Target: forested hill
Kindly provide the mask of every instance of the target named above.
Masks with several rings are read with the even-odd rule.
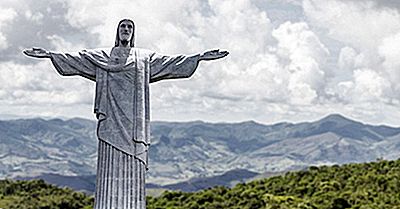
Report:
[[[46,183],[42,180],[19,181],[9,180],[0,180],[0,208],[5,209],[89,209],[93,208],[93,203],[94,199],[81,192],[77,192],[67,188],[60,188]]]
[[[239,184],[231,189],[221,187],[217,187],[199,192],[195,193],[171,192],[164,192],[159,198],[149,198],[149,209],[173,208],[176,209],[215,209],[219,208],[240,209],[337,209],[345,208],[362,209],[400,209],[400,160],[395,161],[384,161],[362,164],[350,164],[342,166],[334,166],[310,167],[307,171],[291,172],[284,175],[256,181],[245,184]]]
[[[284,175],[237,185],[233,188],[217,187],[194,193],[188,193],[172,191],[164,192],[159,198],[148,197],[148,209],[250,209],[339,209],[343,208],[364,209],[400,209],[400,160],[394,161],[383,161],[360,164],[351,164],[340,166],[334,166],[310,167],[307,171],[290,172]],[[32,209],[41,208],[68,208],[72,209],[79,208],[87,209],[92,207],[93,198],[81,193],[72,191],[68,189],[62,189],[46,184],[42,181],[19,181],[1,180],[0,185],[0,208],[17,208],[21,209],[28,208]]]

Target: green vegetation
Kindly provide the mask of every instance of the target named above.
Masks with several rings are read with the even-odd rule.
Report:
[[[66,188],[60,188],[46,183],[42,180],[23,181],[1,180],[0,183],[0,208],[9,209],[88,209],[93,208],[93,198],[86,195],[80,192],[74,192],[73,190]]]
[[[176,191],[165,191],[158,197],[148,197],[148,209],[271,209],[340,209],[344,208],[363,209],[400,209],[400,160],[394,161],[382,161],[362,164],[352,164],[340,166],[333,166],[311,167],[306,171],[290,172],[284,175],[237,185],[233,188],[217,187],[194,193],[188,193]],[[32,181],[21,181],[1,180],[0,185],[0,208],[39,209],[72,209],[79,208],[88,209],[93,207],[93,198],[79,192],[75,192],[65,188],[61,189],[38,180]]]
[[[333,166],[311,167],[306,171],[290,172],[284,175],[237,185],[231,189],[221,187],[217,187],[194,193],[188,193],[173,191],[164,192],[161,196],[156,198],[148,197],[148,209],[223,209],[227,208],[232,209],[340,209],[344,208],[363,209],[400,209],[400,160],[396,161],[383,161],[361,164],[352,164],[341,166]]]

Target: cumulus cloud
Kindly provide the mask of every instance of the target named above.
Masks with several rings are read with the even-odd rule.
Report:
[[[0,8],[0,31],[4,30],[3,28],[7,26],[16,16],[17,14],[15,10],[11,8]],[[7,49],[9,45],[7,40],[4,34],[0,32],[0,50],[2,50]]]
[[[338,61],[338,68],[344,71],[348,70],[352,70],[357,64],[355,63],[358,63],[363,64],[359,61],[358,55],[354,48],[348,47],[343,47],[340,51]]]
[[[210,48],[222,48],[231,51],[226,59],[210,62],[202,62],[192,78],[179,80],[158,82],[151,87],[153,120],[190,120],[199,119],[217,121],[257,120],[268,123],[285,120],[297,121],[315,119],[332,112],[339,112],[358,119],[376,122],[397,121],[388,115],[398,112],[392,108],[399,100],[399,58],[400,21],[398,9],[390,1],[298,0],[279,1],[275,0],[199,0],[189,1],[179,0],[131,1],[125,0],[114,2],[99,0],[65,0],[32,2],[23,0],[12,1],[4,0],[0,4],[4,8],[12,8],[16,15],[9,14],[1,27],[0,48],[3,39],[7,41],[7,53],[0,52],[0,79],[2,83],[0,89],[1,107],[14,110],[9,104],[18,105],[20,111],[36,108],[35,112],[43,115],[78,115],[77,110],[88,113],[92,111],[93,84],[81,78],[59,78],[48,62],[29,59],[21,55],[21,49],[32,46],[38,46],[57,51],[75,51],[85,48],[109,47],[113,45],[118,21],[123,18],[132,18],[136,25],[136,43],[138,47],[154,50],[163,54],[194,54]],[[9,24],[15,24],[21,27],[11,28]],[[382,106],[391,110],[382,112]],[[60,95],[68,95],[65,101]],[[6,79],[11,77],[15,82]]]
[[[306,15],[313,24],[328,30],[328,35],[335,39],[354,47],[365,49],[376,49],[375,47],[381,42],[382,38],[390,34],[396,33],[400,28],[400,15],[397,9],[383,8],[377,8],[374,1],[352,1],[330,0],[325,1],[319,0],[303,0],[303,7]]]
[[[288,87],[291,94],[291,99],[294,104],[311,104],[314,100],[318,99],[318,91],[323,90],[324,88],[325,73],[322,68],[326,61],[326,58],[329,54],[328,49],[321,43],[319,39],[309,28],[305,22],[295,23],[286,22],[280,26],[280,27],[273,31],[272,35],[278,40],[278,50],[277,52],[281,57],[290,59],[286,67],[290,74]]]
[[[400,68],[398,58],[400,50],[399,51],[400,14],[398,9],[391,7],[381,6],[386,2],[370,1],[353,1],[331,0],[326,1],[312,0],[303,0],[303,7],[306,15],[311,24],[324,30],[327,31],[326,35],[335,40],[340,42],[345,46],[339,51],[337,64],[338,68],[336,76],[341,78],[336,80],[337,82],[331,84],[332,92],[341,98],[341,100],[351,104],[357,105],[362,101],[369,101],[375,107],[386,104],[391,105],[398,103],[400,94],[398,94],[400,78],[399,74]]]
[[[396,98],[400,97],[400,62],[400,31],[399,33],[388,36],[383,39],[381,45],[379,45],[378,49],[378,53],[383,60],[382,66],[385,71],[386,75],[391,82],[394,86],[394,91],[397,92]]]
[[[88,46],[96,41],[96,34],[89,37],[86,31],[75,28],[68,24],[64,17],[67,11],[64,4],[59,1],[40,1],[36,2],[20,0],[14,1],[1,1],[0,22],[1,33],[0,36],[0,45],[7,50],[0,50],[0,114],[8,113],[8,114],[36,116],[50,116],[54,113],[53,117],[62,116],[83,116],[92,118],[92,116],[93,85],[81,79],[71,78],[66,78],[62,79],[56,73],[48,60],[41,60],[28,58],[22,54],[22,50],[33,46],[42,47],[49,50],[74,51],[79,47]],[[85,105],[87,111],[81,111]],[[6,40],[4,44],[1,40]]]
[[[97,35],[89,33],[84,29],[73,27],[65,18],[68,9],[63,2],[46,0],[40,1],[35,1],[18,0],[14,1],[1,1],[0,5],[3,11],[0,12],[0,25],[1,29],[0,40],[0,45],[4,47],[7,46],[6,50],[1,51],[0,61],[12,61],[20,63],[33,63],[31,59],[26,59],[21,52],[24,48],[28,48],[33,46],[40,47],[51,50],[56,50],[55,45],[49,39],[49,37],[62,37],[66,42],[70,42],[72,46],[82,45],[86,47],[90,47],[97,45],[98,39]],[[63,50],[70,50],[69,47]]]
[[[94,89],[92,82],[81,80],[83,79],[71,78],[61,78],[52,68],[49,62],[38,62],[37,64],[25,65],[19,64],[12,62],[6,62],[1,64],[0,88],[1,92],[0,102],[1,106],[6,105],[13,108],[30,109],[29,111],[25,112],[26,115],[30,115],[32,111],[37,111],[37,109],[47,109],[49,110],[43,114],[48,114],[48,111],[52,112],[57,111],[61,113],[63,109],[67,109],[66,114],[71,114],[71,116],[80,116],[82,113],[72,111],[75,108],[70,106],[84,105],[90,108],[82,114],[87,116],[91,111],[91,107],[93,99],[92,93]],[[15,114],[22,114],[16,111]]]
[[[392,8],[390,9],[396,8],[400,8],[400,4],[399,1],[395,0],[369,0],[370,4],[372,4],[377,7]],[[356,2],[360,0],[341,0],[344,1],[352,1]]]

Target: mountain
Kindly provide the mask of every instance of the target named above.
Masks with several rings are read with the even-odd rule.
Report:
[[[334,114],[317,121],[297,124],[287,123],[280,123],[272,125],[259,124],[252,121],[232,124],[228,123],[218,123],[214,124],[201,122],[177,123],[154,122],[152,127],[153,141],[150,151],[150,176],[158,182],[173,175],[175,181],[200,175],[218,175],[226,171],[234,169],[245,169],[260,173],[268,171],[273,172],[301,169],[311,165],[330,164],[341,164],[353,162],[367,162],[380,158],[395,159],[400,157],[400,128],[395,128],[384,126],[372,126],[348,119],[340,115]]]
[[[66,175],[88,175],[93,174],[96,164],[96,150],[97,139],[95,135],[96,124],[92,121],[77,118],[68,120],[55,119],[47,120],[37,118],[35,119],[21,119],[5,121],[0,121],[0,177],[33,176],[39,175],[43,173],[56,173]]]
[[[95,190],[96,175],[80,176],[65,176],[58,174],[49,174],[45,173],[37,176],[31,177],[18,177],[14,179],[17,180],[31,180],[40,179],[45,181],[46,183],[55,185],[61,187],[67,187],[72,189],[76,191],[80,191],[85,193],[88,194],[93,194]]]
[[[210,177],[199,178],[194,178],[187,181],[168,185],[162,186],[162,188],[170,190],[178,190],[188,192],[193,192],[206,189],[217,186],[222,186],[229,187],[233,186],[238,183],[244,183],[245,181],[255,177],[259,174],[254,172],[243,169],[237,169],[235,170],[229,171],[221,175],[214,176]]]
[[[396,159],[400,157],[400,128],[368,125],[334,114],[314,122],[294,123],[281,123],[270,125],[265,125],[250,121],[239,123],[206,123],[201,121],[187,122],[151,122],[152,144],[150,154],[148,177],[148,183],[163,185],[171,185],[197,178],[205,178],[221,175],[231,170],[244,169],[255,173],[274,172],[301,169],[312,165],[331,164],[341,164],[355,162],[368,162],[379,158],[390,159]],[[86,176],[95,174],[97,140],[95,136],[95,122],[77,118],[66,120],[57,119],[45,120],[37,118],[0,121],[0,178],[11,178],[33,176],[50,173],[66,176]]]
[[[178,190],[188,192],[192,192],[201,190],[217,186],[224,186],[229,187],[233,186],[238,183],[242,183],[251,180],[256,177],[260,174],[242,169],[238,169],[236,170],[229,171],[221,175],[214,176],[210,177],[199,177],[191,179],[187,181],[172,184],[162,185],[155,184],[151,183],[146,183],[146,189],[149,190],[153,189],[174,190]],[[96,175],[80,176],[67,176],[56,174],[42,174],[38,176],[28,177],[17,177],[16,180],[28,180],[41,179],[48,183],[62,187],[67,187],[72,189],[76,191],[80,191],[84,192],[88,194],[93,194],[95,190]]]

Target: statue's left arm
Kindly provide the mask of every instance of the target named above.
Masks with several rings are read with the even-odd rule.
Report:
[[[164,56],[154,53],[150,57],[150,82],[155,82],[160,80],[167,79],[187,78],[191,76],[195,71],[200,61],[204,61],[218,59],[227,56],[229,53],[226,51],[214,50],[210,50],[203,53],[189,56],[182,55],[172,56]]]

